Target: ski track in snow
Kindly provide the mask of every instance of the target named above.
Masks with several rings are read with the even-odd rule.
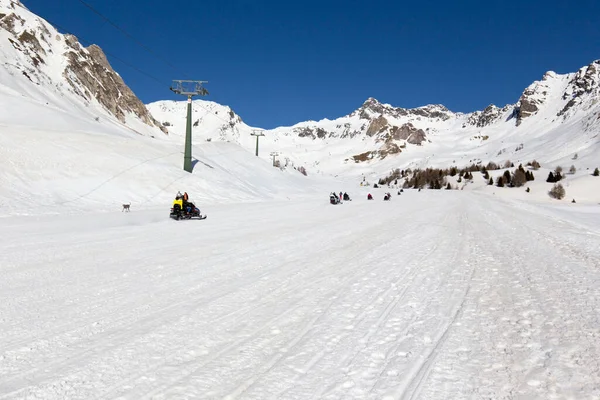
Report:
[[[530,205],[476,193],[455,191],[425,192],[408,191],[390,202],[357,200],[337,206],[295,201],[229,205],[219,208],[204,221],[170,221],[164,211],[92,214],[80,219],[70,216],[7,218],[0,227],[0,399],[177,399],[181,398],[232,399],[594,399],[600,398],[600,231]]]

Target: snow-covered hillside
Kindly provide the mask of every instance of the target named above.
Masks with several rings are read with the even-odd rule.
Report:
[[[491,105],[484,110],[466,114],[452,112],[441,105],[430,105],[413,109],[397,108],[370,98],[356,110],[335,120],[309,121],[265,131],[265,137],[261,138],[261,156],[268,159],[274,150],[283,164],[286,158],[298,165],[304,165],[310,173],[357,176],[361,174],[381,175],[395,168],[410,168],[465,166],[473,162],[503,162],[509,159],[515,163],[524,163],[536,159],[549,168],[566,163],[578,153],[577,169],[584,170],[600,165],[600,102],[600,59],[574,73],[560,74],[549,72],[525,89],[518,102],[501,108]],[[255,143],[250,134],[255,127],[249,127],[228,107],[197,99],[194,104],[195,136],[204,140],[224,140],[237,142],[246,148],[253,150]],[[169,121],[173,134],[182,135],[185,129],[185,102],[156,102],[146,106],[160,121]]]
[[[132,133],[126,129],[114,126],[109,130],[106,124],[94,126],[83,119],[73,118],[61,120],[62,113],[49,111],[44,114],[45,120],[54,122],[54,129],[48,129],[42,122],[37,126],[3,126],[0,138],[0,214],[25,214],[58,213],[95,209],[103,210],[120,209],[122,203],[132,203],[133,210],[159,206],[168,211],[175,193],[186,191],[200,204],[258,200],[307,196],[319,187],[319,180],[309,180],[297,171],[284,171],[272,167],[270,162],[260,159],[233,143],[214,142],[193,147],[194,169],[192,174],[183,171],[183,141],[161,140]],[[16,97],[11,104],[15,105],[15,116],[19,111],[18,105],[30,106],[28,100]],[[63,123],[71,128],[57,129]],[[26,115],[20,114],[25,121]]]
[[[105,210],[118,209],[125,203],[132,203],[132,209],[157,206],[168,209],[177,190],[186,191],[200,204],[305,196],[319,183],[315,180],[309,181],[297,171],[283,171],[272,167],[270,162],[258,158],[235,143],[214,142],[195,143],[193,151],[195,165],[193,175],[183,171],[183,140],[182,136],[169,137],[167,129],[154,119],[143,104],[112,69],[98,46],[83,48],[74,36],[61,34],[41,18],[32,13],[16,0],[0,0],[0,185],[0,215],[13,214],[59,213],[95,209]]]
[[[0,107],[0,125],[38,126],[41,121],[48,130],[70,128],[71,119],[88,125],[101,124],[104,130],[116,125],[144,135],[164,135],[168,131],[154,120],[141,102],[111,67],[101,49],[94,45],[84,48],[73,35],[63,35],[43,19],[32,13],[19,0],[0,0]],[[29,118],[23,118],[23,112],[14,112],[17,107],[24,107]],[[25,103],[15,101],[15,97],[25,99]]]

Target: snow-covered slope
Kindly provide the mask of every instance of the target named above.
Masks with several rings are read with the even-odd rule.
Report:
[[[0,98],[2,109],[0,113],[0,124],[37,126],[41,120],[48,129],[66,129],[74,118],[90,124],[117,125],[145,135],[164,135],[168,131],[154,120],[143,104],[127,86],[110,65],[101,49],[94,45],[84,48],[74,36],[61,34],[47,22],[31,12],[19,0],[0,0]],[[14,113],[14,97],[23,97],[29,101],[17,105],[29,107],[29,118],[21,119],[22,113]],[[63,116],[60,118],[46,118],[49,114]]]
[[[187,191],[193,199],[204,205],[208,203],[246,201],[307,196],[314,193],[314,185],[319,185],[319,180],[309,180],[297,171],[284,171],[272,167],[271,163],[256,157],[236,144],[217,142],[192,147],[195,160],[193,174],[183,171],[183,142],[160,140],[117,130],[103,132],[100,128],[92,129],[85,123],[77,124],[77,118],[69,121],[71,129],[48,129],[44,127],[4,126],[0,138],[0,214],[21,214],[62,213],[85,209],[118,210],[123,203],[132,203],[132,209],[160,206],[167,211],[177,190]],[[48,114],[48,121],[56,121],[60,113]]]
[[[338,206],[329,206],[324,199],[210,206],[206,222],[173,223],[160,211],[91,213],[83,217],[6,218],[0,222],[0,389],[2,399],[287,399],[373,400],[412,399],[435,400],[460,399],[600,399],[600,327],[597,320],[600,303],[600,217],[596,207],[575,205],[554,210],[462,191],[411,191],[389,202],[368,202],[362,197]]]
[[[525,89],[518,102],[501,108],[491,105],[484,110],[467,114],[451,112],[442,105],[430,105],[413,109],[397,108],[370,98],[355,111],[334,120],[309,121],[265,131],[265,137],[261,138],[261,156],[267,159],[274,150],[282,162],[287,159],[306,167],[309,173],[340,174],[354,176],[364,173],[382,174],[396,168],[437,166],[446,167],[453,165],[462,166],[479,161],[503,162],[508,159],[516,163],[523,163],[536,159],[546,165],[565,163],[578,153],[578,169],[594,168],[600,164],[600,119],[600,59],[574,73],[560,74],[549,72]],[[255,141],[250,135],[254,127],[248,126],[228,107],[196,99],[194,106],[195,137],[201,140],[222,140],[238,142],[245,148],[254,149]],[[181,136],[185,129],[185,102],[156,102],[147,106],[153,115],[172,124],[171,131]]]
[[[243,135],[251,132],[252,128],[245,124],[238,115],[234,113],[230,107],[218,104],[212,101],[200,100],[193,100],[192,105],[192,118],[193,140],[208,141],[232,141],[238,143],[244,143],[244,139]],[[187,105],[187,101],[170,101],[160,101],[149,104],[147,107],[150,113],[176,136],[184,136],[186,127]]]

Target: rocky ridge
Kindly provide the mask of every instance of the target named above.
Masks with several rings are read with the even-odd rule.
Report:
[[[19,0],[0,0],[0,32],[4,31],[7,42],[17,54],[13,63],[5,63],[4,67],[20,74],[34,85],[50,86],[60,96],[75,94],[85,105],[95,100],[112,116],[126,126],[128,122],[128,116],[131,115],[150,127],[159,129],[167,135],[168,130],[152,117],[144,105],[111,66],[101,48],[93,44],[87,47],[82,46],[75,36],[68,34],[61,34],[49,23],[32,13]]]

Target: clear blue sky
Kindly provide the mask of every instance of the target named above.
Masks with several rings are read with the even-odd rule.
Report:
[[[168,91],[172,79],[196,79],[209,81],[206,87],[211,93],[204,98],[231,106],[248,124],[265,128],[345,115],[357,108],[370,96],[383,102],[406,108],[439,103],[454,111],[468,112],[483,108],[492,103],[502,106],[517,101],[524,88],[550,70],[560,73],[572,72],[600,57],[600,0],[557,1],[475,1],[471,0],[421,1],[343,1],[221,0],[217,1],[115,0],[84,0],[163,58],[168,59],[175,69],[146,51],[76,0],[21,0],[29,9],[159,79],[163,85],[126,66],[109,56],[109,61],[144,103],[166,99],[183,99]]]

